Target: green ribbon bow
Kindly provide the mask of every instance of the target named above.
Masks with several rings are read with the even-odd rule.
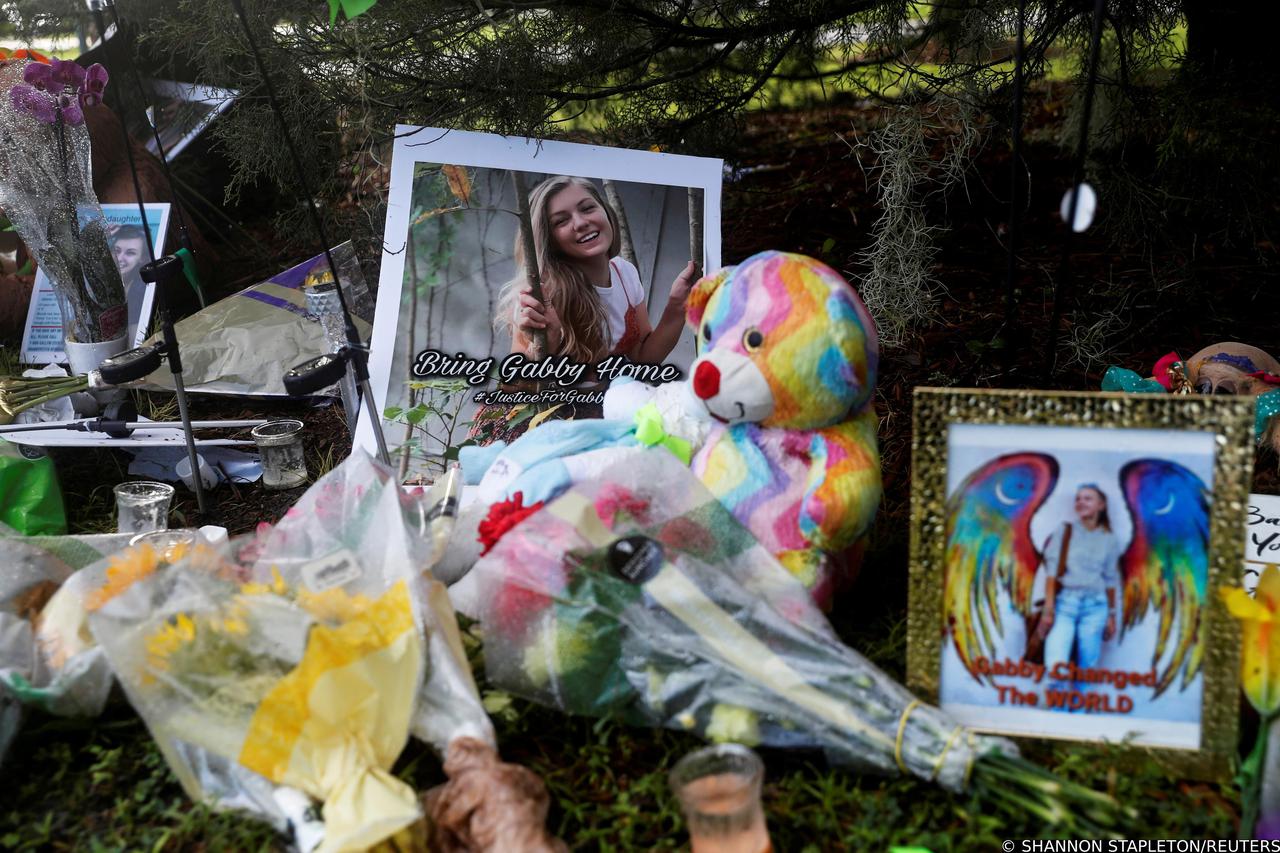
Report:
[[[689,441],[669,434],[665,431],[660,412],[655,404],[651,402],[640,408],[635,415],[636,430],[635,434],[638,441],[647,446],[661,445],[682,461],[686,465],[690,465],[692,454],[692,446]]]

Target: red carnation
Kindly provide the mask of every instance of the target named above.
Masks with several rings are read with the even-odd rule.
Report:
[[[516,492],[510,500],[497,502],[492,504],[486,517],[478,526],[478,540],[485,546],[480,554],[485,555],[508,530],[520,523],[523,519],[539,510],[543,505],[542,501],[527,507],[522,506],[523,498],[522,492]]]

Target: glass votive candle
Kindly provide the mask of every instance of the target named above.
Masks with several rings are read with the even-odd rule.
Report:
[[[735,744],[722,744],[698,750],[683,757],[670,772],[669,783],[679,801],[688,825],[692,853],[767,853],[772,849],[761,802],[761,793],[764,771],[763,762],[751,749]]]
[[[166,530],[168,526],[168,515],[174,493],[174,487],[165,483],[145,481],[135,481],[118,484],[114,489],[117,507],[118,533],[140,533]]]
[[[252,429],[252,436],[259,450],[262,468],[262,485],[268,489],[287,489],[299,486],[306,482],[307,474],[302,437],[303,423],[298,420],[287,419],[268,422]]]

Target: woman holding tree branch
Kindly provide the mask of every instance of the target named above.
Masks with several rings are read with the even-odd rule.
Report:
[[[499,300],[494,325],[512,330],[511,350],[533,358],[561,355],[581,364],[594,365],[610,355],[622,355],[637,363],[658,364],[672,352],[685,326],[685,302],[700,272],[692,259],[673,282],[667,303],[656,325],[651,322],[646,305],[644,287],[635,266],[619,255],[620,231],[616,212],[593,183],[579,177],[555,176],[543,181],[529,193],[529,207],[542,301],[534,297],[528,275],[519,275],[505,286]],[[483,409],[478,415],[471,436],[483,444],[500,439],[510,441],[521,433],[529,421],[507,426],[507,420]],[[556,416],[571,418],[600,417],[600,407],[578,403],[561,407]],[[517,235],[515,254],[518,269],[527,268],[522,235]],[[535,343],[535,329],[545,333],[546,351],[540,353]]]
[[[567,356],[590,365],[609,355],[625,355],[638,363],[660,363],[677,344],[685,323],[685,302],[699,272],[692,259],[673,283],[666,306],[656,326],[651,323],[645,303],[645,292],[636,267],[618,255],[620,241],[617,215],[593,183],[582,178],[559,176],[542,181],[530,194],[530,208],[540,277],[546,303],[533,298],[527,278],[520,276],[507,285],[499,303],[497,324],[512,328],[512,351],[530,354],[531,329],[546,330],[548,354]],[[523,265],[523,247],[517,240],[517,263]]]

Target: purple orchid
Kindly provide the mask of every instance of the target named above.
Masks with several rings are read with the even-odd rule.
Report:
[[[18,111],[27,113],[32,115],[40,121],[51,124],[56,121],[56,112],[53,102],[31,86],[23,84],[17,84],[10,90],[10,97],[13,108]]]
[[[17,84],[11,91],[11,102],[15,110],[27,113],[45,123],[54,124],[59,118],[69,126],[81,126],[84,122],[84,109],[100,104],[108,81],[108,73],[102,65],[96,63],[86,70],[73,61],[54,58],[49,65],[37,62],[28,63],[23,73],[25,84]]]
[[[78,91],[84,83],[86,78],[86,71],[78,64],[72,60],[60,60],[54,57],[51,61],[51,79],[56,83],[60,83],[68,89]]]
[[[52,72],[52,67],[41,62],[30,62],[25,68],[23,74],[24,81],[36,89],[44,91],[50,88]],[[61,90],[61,85],[58,85],[58,91],[53,94],[58,94]]]
[[[109,78],[107,71],[103,65],[96,63],[87,68],[83,91],[100,96],[103,94]]]
[[[64,94],[59,96],[58,101],[58,109],[62,116],[63,121],[69,126],[75,127],[84,123],[84,117],[81,105],[77,97],[73,95]]]

